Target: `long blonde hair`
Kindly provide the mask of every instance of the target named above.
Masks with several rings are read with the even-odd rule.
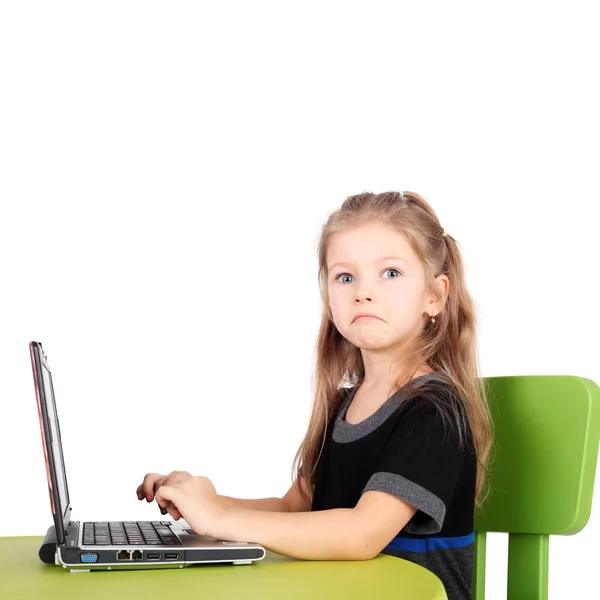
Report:
[[[343,337],[334,324],[327,291],[327,251],[331,234],[375,221],[389,226],[404,235],[423,264],[428,288],[435,293],[434,279],[443,273],[451,280],[445,306],[431,324],[428,314],[424,313],[425,325],[421,335],[407,344],[405,354],[400,358],[407,367],[402,380],[397,382],[397,388],[404,384],[408,399],[423,395],[426,390],[434,391],[432,398],[440,405],[442,416],[462,432],[465,424],[461,415],[465,412],[471,429],[477,460],[476,505],[481,507],[487,495],[483,493],[493,436],[493,426],[483,379],[478,376],[475,305],[466,287],[463,264],[458,244],[451,235],[442,236],[443,230],[434,211],[424,198],[415,193],[390,191],[377,194],[367,192],[347,197],[339,209],[332,213],[322,228],[318,248],[318,279],[322,302],[322,317],[317,340],[313,403],[307,432],[292,462],[292,480],[304,476],[308,490],[299,486],[302,497],[310,504],[316,479],[316,468],[323,446],[328,424],[344,397],[344,383],[359,385],[364,380],[365,370],[360,349]],[[403,381],[412,368],[415,373],[424,362],[453,386],[462,400],[465,411],[460,411],[456,402],[442,402],[440,394],[435,395],[435,381],[424,382],[418,379],[408,385]],[[465,437],[460,433],[461,444]]]

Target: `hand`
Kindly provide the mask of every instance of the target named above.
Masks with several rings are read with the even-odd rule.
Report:
[[[209,478],[201,476],[192,476],[181,480],[163,484],[157,488],[155,496],[158,503],[161,507],[165,507],[176,520],[175,514],[182,516],[198,535],[213,537],[217,538],[216,529],[218,522],[223,516],[226,510]]]
[[[167,475],[163,475],[156,473],[148,473],[144,478],[142,484],[137,488],[136,492],[139,500],[146,498],[147,502],[151,502],[154,498],[155,493],[158,488],[163,485],[171,485],[182,482],[192,477],[190,473],[183,471],[174,471]],[[175,520],[179,520],[181,516],[180,512],[175,508],[173,504],[169,502],[165,507],[161,507],[161,512],[164,516],[168,512],[172,515]]]

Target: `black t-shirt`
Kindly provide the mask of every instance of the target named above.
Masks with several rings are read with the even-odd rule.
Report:
[[[347,423],[343,418],[359,386],[349,388],[327,429],[323,450],[317,466],[315,486],[311,511],[355,507],[363,493],[369,490],[378,490],[395,495],[417,508],[415,515],[382,552],[412,561],[434,572],[443,582],[449,600],[470,600],[474,561],[474,506],[477,461],[463,402],[450,385],[435,372],[416,378],[413,382],[425,383],[434,378],[440,404],[431,400],[432,395],[407,399],[405,388],[401,388],[386,400],[374,414],[357,424]],[[444,420],[440,406],[449,406],[453,401],[464,419],[463,434],[466,440],[464,448],[459,447],[458,425]]]

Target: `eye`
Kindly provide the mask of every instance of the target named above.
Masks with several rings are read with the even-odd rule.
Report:
[[[389,268],[385,270],[387,271],[391,271],[395,272],[399,275],[401,275],[401,272],[396,269],[392,268]],[[392,277],[395,278],[397,277]]]
[[[398,275],[398,276],[402,274],[401,272],[394,268],[387,268],[383,271],[385,272],[390,271],[396,272]],[[341,273],[334,277],[334,281],[338,281],[340,277],[348,275],[349,276],[351,275],[348,273]],[[398,278],[396,277],[391,277],[394,278]]]

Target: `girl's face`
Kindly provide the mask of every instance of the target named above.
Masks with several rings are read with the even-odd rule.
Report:
[[[328,290],[333,319],[339,333],[360,349],[375,350],[401,345],[403,341],[417,335],[424,325],[424,314],[439,313],[439,308],[433,297],[426,294],[424,269],[405,237],[386,225],[376,222],[333,234],[327,251]],[[378,318],[355,318],[361,312],[373,313]]]

